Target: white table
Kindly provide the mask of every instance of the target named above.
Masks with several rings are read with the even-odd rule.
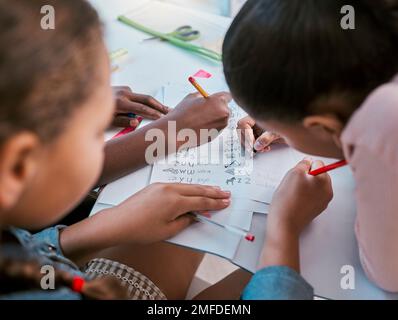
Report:
[[[318,295],[334,299],[397,299],[398,295],[389,294],[375,287],[367,280],[359,263],[358,251],[354,233],[355,208],[354,195],[354,184],[349,167],[332,173],[335,197],[331,204],[324,214],[315,221],[303,236],[301,242],[301,260],[303,276],[313,285]],[[130,62],[112,76],[112,85],[128,85],[138,92],[152,94],[165,83],[184,79],[200,67],[211,72],[221,72],[221,66],[183,51],[168,44],[157,41],[150,42],[143,44],[139,42],[147,36],[116,21],[117,15],[127,12],[138,0],[91,0],[92,4],[98,9],[106,25],[106,40],[110,50],[125,48],[130,52]],[[343,265],[350,265],[354,267],[356,274],[356,290],[343,290],[340,286],[340,279],[344,276],[340,272]],[[265,229],[266,220],[265,216],[257,216],[254,220],[254,225],[258,232]],[[143,188],[149,183],[149,169],[147,179],[137,179],[136,189]],[[231,20],[223,17],[216,17],[218,23],[224,23],[226,28]],[[93,213],[107,207],[101,204],[96,204]]]

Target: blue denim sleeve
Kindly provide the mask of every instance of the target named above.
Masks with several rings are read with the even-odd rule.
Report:
[[[39,249],[39,252],[43,258],[45,257],[57,264],[57,268],[64,270],[72,274],[80,276],[84,276],[75,263],[66,257],[63,254],[59,238],[60,238],[60,231],[66,227],[58,224],[58,226],[48,228],[40,232],[33,235],[33,239],[40,244],[45,244],[43,248]]]
[[[281,266],[273,266],[262,269],[254,275],[244,291],[241,298],[244,300],[313,300],[314,296],[314,291],[311,285],[310,285],[296,272],[289,267]]]
[[[58,255],[63,256],[62,250],[60,244],[59,239],[60,231],[66,226],[62,226],[61,225],[53,227],[52,227],[45,229],[42,231],[33,235],[34,239],[38,242],[43,242],[48,244],[52,246],[52,248],[55,252]]]
[[[55,227],[51,227],[33,235],[25,230],[14,228],[10,228],[11,233],[16,237],[24,250],[22,253],[38,260],[36,261],[42,265],[51,265],[59,270],[63,270],[73,275],[83,277],[85,276],[73,262],[63,255],[59,240],[60,232],[65,226],[57,226]],[[0,300],[6,299],[19,300],[23,299],[34,300],[60,300],[69,299],[73,300],[83,298],[80,294],[74,292],[70,289],[62,286],[58,288],[45,290],[38,289],[26,291],[21,291],[10,293],[6,295],[0,296]]]

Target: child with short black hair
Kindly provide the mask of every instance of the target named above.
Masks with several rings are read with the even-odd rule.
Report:
[[[250,141],[259,151],[268,151],[273,140],[283,138],[287,144],[305,153],[321,156],[347,159],[352,168],[356,182],[357,217],[356,230],[362,264],[369,278],[382,288],[389,291],[398,292],[398,196],[398,149],[397,145],[398,97],[398,85],[395,77],[398,72],[398,1],[392,0],[375,1],[371,0],[321,0],[249,0],[237,16],[228,32],[224,43],[223,56],[225,75],[234,98],[252,117],[240,121],[240,128],[251,130],[257,126],[268,132],[260,141]],[[314,179],[306,174],[312,165],[308,161],[301,164],[289,174],[276,194],[271,207],[263,256],[259,267],[283,265],[299,271],[298,238],[304,227],[325,208],[330,197],[327,174]],[[339,23],[343,17],[341,10],[344,5],[351,5],[355,11],[355,30],[344,30]],[[261,279],[261,273],[252,282],[252,292],[247,291],[245,297],[272,297],[272,290],[265,294],[265,286],[254,286],[254,281]],[[311,291],[304,285],[301,291],[275,291],[273,297],[299,298],[298,292],[305,293],[302,297],[311,297]],[[313,188],[308,194],[300,190],[313,179],[312,184],[319,184],[319,189]],[[297,283],[297,274],[290,275],[291,283]],[[307,202],[314,203],[310,209]],[[285,194],[280,196],[282,189]]]

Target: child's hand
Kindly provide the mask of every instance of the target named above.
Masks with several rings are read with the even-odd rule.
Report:
[[[312,162],[311,160],[306,159],[301,162],[285,176],[278,189],[275,193],[272,202],[270,212],[267,219],[267,229],[264,246],[259,261],[258,268],[260,269],[271,266],[287,266],[299,272],[300,268],[299,243],[299,236],[306,226],[323,211],[326,209],[333,196],[331,181],[329,175],[325,174],[314,177],[308,174],[309,170],[323,166],[323,163],[319,161]]]
[[[269,218],[270,228],[277,226],[295,235],[299,236],[305,227],[322,212],[326,209],[333,196],[331,180],[329,174],[324,174],[317,176],[312,176],[307,173],[312,169],[316,169],[325,165],[320,161],[311,162],[313,160],[305,159],[294,168],[288,172],[275,193],[271,205]]]
[[[113,209],[113,219],[116,224],[112,227],[116,232],[116,237],[121,242],[129,242],[149,243],[168,239],[181,231],[194,222],[193,216],[186,213],[191,212],[201,212],[225,209],[230,203],[230,192],[225,192],[216,187],[196,185],[178,184],[165,184],[157,183],[149,186],[144,189]]]
[[[133,93],[129,87],[124,86],[120,87],[113,87],[113,89],[116,101],[116,107],[114,120],[112,124],[119,127],[128,127],[130,126],[135,127],[139,124],[138,120],[127,116],[128,113],[133,113],[146,119],[156,120],[168,113],[170,109],[159,102],[151,96]]]
[[[212,95],[208,98],[204,98],[198,93],[188,95],[169,115],[170,116],[169,121],[177,121],[177,127],[180,129],[192,129],[197,132],[198,138],[200,133],[200,129],[217,129],[219,132],[227,126],[230,112],[228,104],[231,100],[230,94],[224,92]],[[201,141],[201,144],[209,142],[207,141]]]
[[[131,197],[118,206],[104,210],[91,217],[64,229],[60,236],[60,241],[63,252],[68,258],[79,260],[101,250],[123,244],[137,243],[146,244],[169,239],[193,223],[194,219],[190,212],[200,212],[205,215],[207,211],[225,210],[230,204],[231,193],[223,191],[216,187],[199,185],[175,184],[168,184],[156,183],[147,187]]]
[[[258,127],[255,122],[252,118],[248,116],[240,120],[238,123],[237,129],[239,130],[240,139],[241,143],[245,148],[247,150],[254,150],[261,153],[271,151],[271,145],[277,143],[285,143],[284,139],[277,134],[271,132],[265,131]]]

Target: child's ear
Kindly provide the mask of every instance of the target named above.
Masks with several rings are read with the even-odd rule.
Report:
[[[320,138],[326,141],[332,139],[339,148],[341,148],[341,144],[340,137],[342,132],[344,128],[344,124],[335,116],[331,114],[325,114],[323,115],[316,115],[308,116],[304,119],[302,123],[305,129],[309,130]]]
[[[0,210],[6,210],[14,206],[17,202],[29,181],[36,171],[37,167],[37,158],[38,148],[40,144],[39,139],[33,133],[23,132],[15,135],[7,140],[0,148]]]

